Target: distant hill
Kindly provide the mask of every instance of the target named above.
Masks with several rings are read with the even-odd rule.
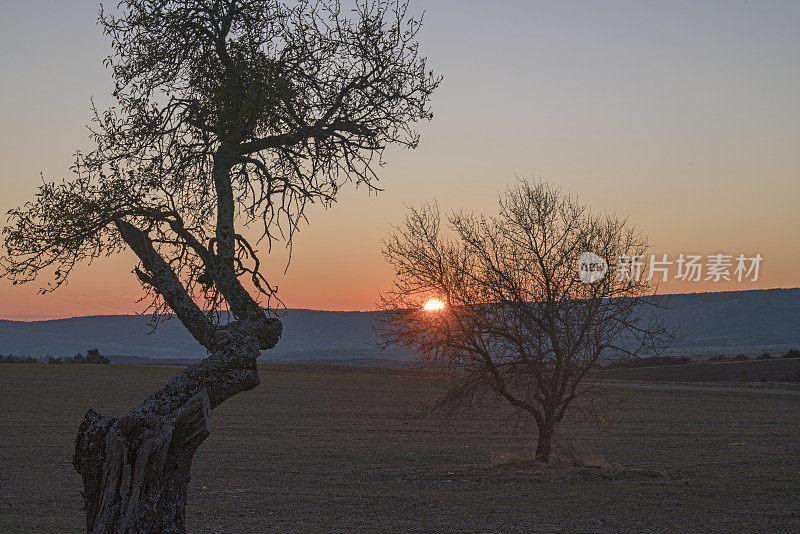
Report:
[[[771,290],[673,295],[669,297],[670,308],[663,315],[668,323],[679,325],[685,337],[668,352],[676,355],[750,353],[768,350],[776,352],[800,347],[800,289],[777,289]],[[205,351],[176,319],[168,321],[151,334],[147,316],[94,316],[67,319],[29,322],[0,320],[0,353],[7,354],[41,356],[69,356],[97,346],[102,353],[163,359],[198,358],[205,356]],[[263,354],[262,359],[279,361],[374,360],[410,361],[414,356],[404,352],[381,352],[374,348],[376,338],[371,326],[372,312],[337,312],[302,310],[288,310],[282,318],[284,332],[278,347]]]
[[[750,291],[670,295],[669,300],[670,309],[664,311],[663,316],[668,323],[679,325],[684,338],[675,344],[669,353],[674,355],[756,353],[768,350],[776,352],[800,347],[800,288],[790,289],[758,290]]]
[[[174,319],[163,322],[153,333],[147,316],[114,315],[110,316],[94,316],[30,322],[0,320],[0,354],[12,354],[68,356],[97,346],[103,354],[138,356],[169,359],[184,358],[200,358],[206,355],[205,349],[194,340],[179,321]],[[289,360],[326,359],[343,359],[350,353],[359,358],[374,357],[374,353],[383,354],[373,348],[375,338],[370,321],[371,314],[366,312],[337,312],[302,310],[287,310],[282,318],[283,334],[278,347],[263,354],[268,359]],[[391,353],[385,356],[390,359],[410,359],[409,354],[398,358],[398,353]]]

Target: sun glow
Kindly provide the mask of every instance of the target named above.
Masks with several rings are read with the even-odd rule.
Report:
[[[445,308],[445,303],[438,299],[430,299],[424,304],[423,308],[425,311],[432,312],[439,311]]]

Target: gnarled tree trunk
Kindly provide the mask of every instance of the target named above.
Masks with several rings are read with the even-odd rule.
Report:
[[[282,328],[278,319],[267,319],[260,325],[244,322],[232,323],[217,330],[219,345],[224,348],[179,373],[159,391],[146,399],[142,405],[121,418],[115,418],[88,411],[76,437],[73,465],[83,479],[87,532],[98,533],[163,532],[184,532],[187,494],[192,457],[210,431],[210,410],[234,394],[251,389],[259,383],[256,361],[261,349],[275,345]]]

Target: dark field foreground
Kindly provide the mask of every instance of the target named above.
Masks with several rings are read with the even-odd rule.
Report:
[[[619,407],[607,429],[573,420],[562,426],[561,441],[624,468],[591,469],[494,467],[503,456],[526,454],[526,438],[499,424],[501,416],[485,413],[459,425],[408,417],[405,413],[436,393],[438,380],[406,370],[287,366],[264,366],[261,386],[230,400],[212,413],[212,434],[196,454],[187,516],[190,532],[362,531],[688,531],[693,532],[800,531],[800,396],[777,395],[761,391],[673,391],[615,388],[608,395]],[[75,431],[87,407],[119,416],[175,373],[175,368],[152,366],[70,366],[8,364],[0,367],[0,532],[36,531],[47,532],[79,531],[82,526],[80,480],[69,464]]]

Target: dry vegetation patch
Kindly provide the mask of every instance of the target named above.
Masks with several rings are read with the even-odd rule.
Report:
[[[614,461],[610,461],[599,454],[591,452],[581,452],[571,445],[557,444],[550,462],[546,463],[537,461],[533,455],[503,454],[489,463],[478,467],[487,471],[506,471],[510,470],[531,472],[537,480],[546,479],[556,481],[594,478],[599,479],[639,480],[658,479],[667,479],[674,480],[682,477],[677,473],[626,466]]]

